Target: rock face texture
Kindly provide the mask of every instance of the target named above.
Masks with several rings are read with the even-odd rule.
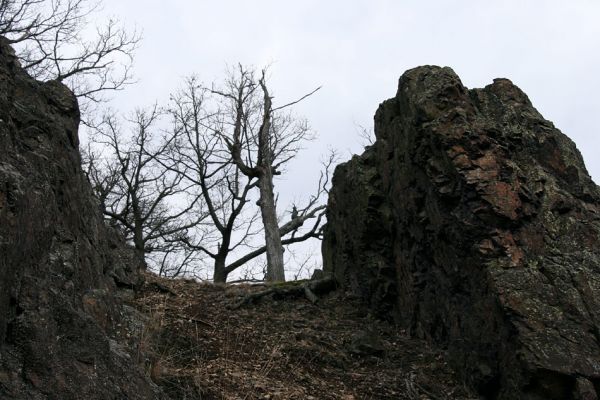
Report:
[[[600,192],[589,176],[575,144],[539,114],[524,93],[507,79],[497,79],[486,88],[467,90],[452,69],[427,66],[408,71],[400,78],[397,96],[381,104],[375,116],[376,144],[336,169],[329,201],[328,222],[323,245],[324,271],[334,275],[343,287],[364,297],[380,314],[396,320],[412,334],[446,346],[458,371],[488,399],[596,399],[600,392]]]
[[[80,165],[77,136],[79,113],[76,99],[66,87],[56,82],[41,83],[32,79],[20,69],[11,49],[0,37],[0,399],[153,399],[162,397],[155,388],[144,376],[119,340],[118,327],[125,324],[123,310],[114,294],[117,285],[132,285],[137,278],[137,267],[119,239],[105,227]]]

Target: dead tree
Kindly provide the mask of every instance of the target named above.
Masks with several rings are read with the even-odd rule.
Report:
[[[257,217],[256,213],[247,213],[250,191],[257,186],[257,180],[242,174],[237,166],[231,162],[229,154],[222,138],[215,134],[215,129],[221,129],[223,121],[219,112],[208,107],[205,102],[206,89],[199,86],[196,79],[192,77],[186,80],[184,88],[174,95],[169,109],[173,119],[173,137],[175,145],[170,157],[163,165],[184,177],[188,183],[198,188],[213,228],[207,231],[206,226],[198,227],[204,230],[202,236],[185,238],[188,248],[201,252],[213,260],[213,282],[225,282],[229,273],[243,264],[237,262],[227,264],[229,255],[238,249],[245,247],[250,239],[259,232],[256,227]]]
[[[333,167],[337,157],[335,152],[331,151],[326,159],[322,164],[323,167],[315,191],[309,198],[306,204],[299,208],[294,204],[288,220],[277,228],[281,239],[281,243],[285,246],[306,241],[310,239],[316,239],[321,240],[323,236],[324,222],[326,207],[325,203]],[[269,248],[265,245],[254,250],[239,258],[233,265],[240,266],[261,255],[267,252]],[[312,221],[307,228],[305,225],[308,221]]]
[[[282,233],[279,226],[273,180],[275,175],[280,174],[283,165],[297,154],[300,144],[310,136],[310,131],[305,120],[293,118],[290,113],[285,113],[284,109],[313,94],[316,90],[298,100],[279,107],[273,107],[272,98],[268,90],[264,69],[257,80],[252,71],[239,66],[238,71],[230,76],[223,88],[212,88],[211,93],[221,97],[224,105],[223,129],[214,130],[226,144],[232,161],[240,172],[251,180],[256,179],[259,192],[259,199],[257,203],[260,209],[265,239],[264,251],[267,257],[267,281],[285,281],[285,272],[283,262],[283,248]]]
[[[266,158],[257,154],[258,134],[257,128],[263,119],[262,98],[257,97],[255,82],[249,80],[250,74],[240,68],[240,76],[230,76],[223,91],[201,85],[195,77],[187,79],[184,88],[172,96],[171,112],[174,122],[173,135],[175,152],[165,165],[170,165],[190,183],[198,187],[212,224],[212,234],[204,230],[201,241],[191,236],[187,246],[201,252],[214,260],[214,282],[225,282],[230,273],[265,253],[269,253],[267,244],[254,248],[250,247],[253,238],[261,231],[257,213],[249,207],[252,192],[261,187],[261,175],[247,170],[258,170],[255,160]],[[305,207],[297,208],[291,219],[279,227],[277,216],[273,217],[280,247],[321,236],[324,213],[323,196],[329,174],[329,165],[319,181],[319,188]],[[273,119],[275,126],[271,128],[276,134],[267,139],[275,146],[268,152],[273,156],[267,156],[272,171],[277,171],[297,153],[297,145],[308,133],[307,125],[294,119],[290,115],[282,114]],[[232,139],[238,130],[243,138],[244,156],[237,155],[243,162],[236,162],[232,153]],[[264,176],[259,203],[270,195],[264,193],[266,185]],[[275,213],[275,200],[271,184],[271,210]],[[315,219],[316,223],[307,229],[303,226],[309,219]],[[283,280],[283,274],[279,274],[277,280]],[[238,257],[231,261],[233,255]]]
[[[205,217],[199,204],[200,197],[194,194],[185,183],[183,175],[163,166],[158,160],[168,152],[173,143],[173,138],[157,135],[155,126],[160,116],[159,110],[155,107],[149,110],[137,110],[129,123],[134,124],[129,140],[115,114],[107,114],[100,125],[96,126],[91,140],[102,147],[105,157],[94,156],[89,158],[86,167],[88,176],[96,193],[100,199],[102,211],[112,224],[120,228],[133,245],[140,260],[145,260],[146,255],[153,253],[169,254],[186,239],[188,231],[202,222]],[[163,259],[162,266],[166,265]]]
[[[95,27],[95,33],[91,34],[89,18],[99,9],[100,2],[93,0],[0,0],[0,35],[5,37],[14,48],[22,66],[35,78],[43,81],[56,80],[63,82],[71,88],[80,101],[80,107],[85,114],[92,104],[105,100],[104,94],[109,91],[119,90],[132,82],[131,66],[133,54],[139,43],[141,37],[136,33],[127,31],[114,20],[109,20],[102,26]]]

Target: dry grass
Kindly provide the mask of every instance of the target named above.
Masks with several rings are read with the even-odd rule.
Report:
[[[233,304],[250,291],[263,290],[252,286],[221,286],[182,281],[160,280],[160,284],[168,287],[175,295],[160,291],[147,283],[133,304],[150,318],[139,337],[139,362],[144,364],[148,375],[174,399],[319,399],[459,399],[476,398],[458,383],[445,362],[443,353],[429,348],[423,343],[409,339],[396,327],[375,319],[361,305],[339,293],[328,296],[317,307],[304,299],[263,299],[257,304],[231,311],[226,306]],[[159,278],[149,277],[149,283]]]

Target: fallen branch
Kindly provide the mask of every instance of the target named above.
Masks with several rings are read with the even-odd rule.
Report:
[[[336,287],[335,281],[330,277],[322,279],[286,284],[279,286],[275,285],[268,288],[268,289],[246,295],[239,301],[227,307],[232,310],[235,310],[245,305],[253,303],[267,296],[274,295],[282,297],[298,297],[303,296],[307,298],[311,303],[316,304],[319,299],[319,295],[323,295],[333,291]]]

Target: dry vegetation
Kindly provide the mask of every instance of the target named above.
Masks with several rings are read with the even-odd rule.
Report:
[[[396,327],[372,317],[367,310],[351,297],[335,292],[323,298],[315,305],[302,296],[278,298],[276,294],[235,310],[229,309],[249,293],[265,289],[259,286],[223,286],[179,280],[167,280],[149,276],[146,283],[131,304],[149,316],[145,327],[131,338],[139,343],[138,361],[142,363],[153,380],[175,399],[457,399],[474,398],[457,380],[445,362],[444,353],[430,348],[424,343],[408,338]]]

